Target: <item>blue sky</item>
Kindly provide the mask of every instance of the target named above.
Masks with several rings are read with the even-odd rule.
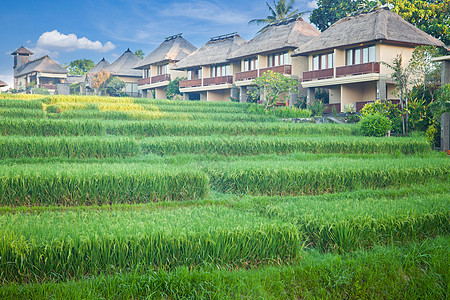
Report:
[[[104,57],[111,63],[129,48],[133,51],[141,48],[146,55],[154,49],[168,36],[180,33],[195,46],[199,47],[208,41],[210,37],[237,31],[246,40],[251,39],[260,28],[247,24],[249,20],[268,16],[268,10],[264,0],[240,0],[214,1],[196,0],[189,1],[157,0],[74,0],[70,1],[25,0],[21,1],[4,1],[0,7],[0,79],[12,86],[12,69],[13,59],[10,54],[22,45],[34,52],[36,58],[47,54],[59,63],[68,63],[73,60],[87,57],[96,63]],[[296,0],[296,7],[302,11],[311,10],[317,1],[303,0]]]

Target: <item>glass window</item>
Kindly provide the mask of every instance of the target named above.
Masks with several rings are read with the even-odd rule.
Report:
[[[319,56],[317,55],[313,57],[313,69],[315,70],[319,70]]]
[[[327,68],[332,68],[334,67],[333,62],[333,54],[331,53],[329,54],[328,55],[328,63]]]
[[[347,59],[346,65],[353,65],[353,49],[348,50],[347,51],[346,50],[347,54],[346,61]]]
[[[369,62],[375,62],[376,60],[376,48],[375,46],[371,46],[370,48],[369,46]]]
[[[273,55],[269,55],[268,57],[269,67],[273,67]]]
[[[327,58],[326,55],[321,55],[320,69],[325,69],[326,67]]]
[[[225,75],[227,75],[227,76],[231,74],[230,67],[230,65],[226,65]]]
[[[259,69],[259,61],[257,57],[255,60],[255,69]]]
[[[284,62],[285,66],[287,64],[289,64],[289,56],[287,52],[283,54],[284,58]]]
[[[369,49],[367,48],[363,48],[363,63],[368,63],[369,61]]]
[[[361,49],[356,49],[355,51],[354,58],[355,56],[354,61],[355,64],[360,64],[361,62]]]

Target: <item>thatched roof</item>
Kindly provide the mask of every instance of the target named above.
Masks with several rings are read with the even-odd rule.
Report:
[[[34,72],[52,73],[57,74],[66,74],[69,72],[64,68],[62,67],[48,56],[47,55],[40,58],[31,61],[17,68],[15,76],[20,76]]]
[[[82,75],[68,75],[65,83],[73,84],[77,83],[81,83],[85,81],[86,77],[86,74]]]
[[[377,41],[406,44],[413,46],[421,45],[444,46],[442,42],[435,38],[427,34],[403,19],[397,14],[391,11],[387,8],[381,8],[374,11],[344,18],[335,23],[317,37],[297,49],[293,55],[305,55],[317,51],[331,49],[348,46]]]
[[[129,49],[123,53],[119,58],[108,66],[108,67],[104,69],[113,75],[117,76],[136,77],[142,77],[142,71],[137,70],[132,68],[138,63],[142,60],[133,53]]]
[[[232,53],[230,58],[235,59],[246,57],[258,54],[280,50],[297,48],[320,34],[318,30],[310,24],[306,22],[301,18],[290,18],[292,19],[283,20],[271,25],[266,28],[254,38],[247,43],[243,45],[236,51]]]
[[[94,66],[94,68],[93,68],[86,73],[90,74],[96,74],[100,72],[110,66],[110,63],[103,58],[101,61]]]
[[[179,34],[171,37],[167,37],[164,42],[159,45],[154,51],[149,54],[141,61],[136,64],[135,69],[142,69],[146,66],[157,63],[168,61],[179,61],[183,59],[196,50],[197,48],[190,43],[186,40]]]
[[[203,66],[215,64],[226,63],[229,58],[231,53],[235,51],[245,43],[246,41],[237,34],[233,33],[227,35],[215,37],[201,47],[185,58],[176,64],[175,69],[185,69],[187,68]]]
[[[23,46],[22,46],[16,50],[12,53],[10,54],[13,55],[22,54],[29,55],[33,55],[33,53],[29,50]]]
[[[0,80],[0,87],[4,87],[9,85],[4,82],[5,81]]]

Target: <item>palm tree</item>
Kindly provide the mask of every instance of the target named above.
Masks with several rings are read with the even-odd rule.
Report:
[[[303,14],[305,12],[299,12],[298,9],[294,9],[294,4],[295,0],[290,0],[288,4],[286,4],[286,0],[278,0],[278,2],[273,0],[273,8],[267,1],[266,4],[268,7],[271,14],[264,19],[254,19],[248,22],[250,23],[248,24],[265,25],[260,31],[264,29],[275,22],[286,18],[290,18],[297,17]]]

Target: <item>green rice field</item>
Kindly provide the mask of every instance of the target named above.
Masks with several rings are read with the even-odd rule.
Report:
[[[262,113],[245,103],[160,100],[87,96],[0,95],[0,299],[445,299],[449,298],[450,264],[450,158],[433,150],[425,137],[362,137],[358,125],[297,123],[285,122],[274,113]],[[307,110],[296,113],[308,117]]]

